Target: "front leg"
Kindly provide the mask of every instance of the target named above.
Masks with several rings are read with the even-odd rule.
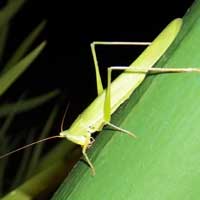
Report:
[[[93,141],[93,140],[94,139],[90,140],[90,137],[84,145],[82,145],[82,153],[91,170],[92,175],[94,176],[96,173],[95,174],[95,169],[86,152],[86,151],[90,146]]]

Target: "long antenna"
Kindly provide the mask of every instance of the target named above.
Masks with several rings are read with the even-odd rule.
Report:
[[[63,116],[60,129],[61,131],[62,132],[63,132],[63,128],[64,122],[67,112],[69,108],[70,102],[68,103]]]
[[[0,159],[4,158],[11,155],[12,154],[24,149],[25,149],[39,143],[49,140],[57,138],[63,138],[63,136],[57,135],[55,136],[53,136],[39,140],[30,144],[26,145],[22,147],[12,151],[1,156],[0,155]]]

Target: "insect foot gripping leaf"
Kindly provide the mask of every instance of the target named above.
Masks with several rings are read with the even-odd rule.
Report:
[[[82,152],[87,162],[91,169],[92,173],[92,175],[95,175],[95,171],[94,167],[86,153],[87,148],[93,143],[94,139],[92,138],[90,133],[84,129],[83,128],[81,132],[75,132],[77,133],[76,135],[71,133],[70,134],[70,129],[65,131],[62,131],[60,134],[61,137],[65,137],[66,138],[70,141],[76,144],[81,145],[82,149]]]

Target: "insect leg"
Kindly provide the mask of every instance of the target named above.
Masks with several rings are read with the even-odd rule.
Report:
[[[113,67],[110,67],[106,70],[108,71],[107,78],[107,86],[105,99],[104,108],[104,117],[105,123],[116,130],[117,130],[121,132],[125,133],[134,137],[136,137],[136,135],[131,132],[121,128],[111,123],[110,124],[111,116],[111,74],[113,69],[114,71]],[[117,68],[117,70],[124,70],[128,68],[129,67],[122,68],[124,67],[120,67],[120,69]]]
[[[129,131],[119,127],[109,122],[107,122],[107,126],[108,125],[113,128],[113,129],[127,134],[135,138],[137,137],[135,134]]]
[[[104,107],[104,119],[106,123],[107,124],[113,128],[119,131],[126,133],[135,137],[135,135],[134,134],[115,125],[110,123],[111,115],[111,76],[112,70],[126,70],[127,72],[138,73],[176,73],[195,72],[200,72],[200,69],[198,68],[141,68],[136,68],[136,69],[125,66],[114,66],[108,68],[107,83],[107,87],[105,100]]]
[[[96,45],[139,45],[143,46],[145,45],[149,45],[152,43],[148,42],[115,42],[99,41],[94,41],[94,42],[90,44],[92,55],[94,63],[95,71],[96,75],[97,91],[98,95],[100,95],[103,91],[103,87],[101,77],[100,75],[98,62],[95,48]]]
[[[116,70],[125,70],[126,72],[139,73],[153,74],[160,73],[188,73],[195,72],[199,73],[200,72],[200,68],[141,68],[143,67],[137,68],[131,68],[127,66],[113,66],[107,71]],[[110,77],[109,80],[111,79]],[[109,73],[111,73],[110,71]],[[111,74],[110,75],[111,77]]]
[[[87,155],[86,151],[88,146],[88,144],[87,144],[83,146],[82,145],[82,150],[83,156],[84,156],[86,161],[90,167],[91,169],[92,174],[94,177],[95,173],[95,169],[88,156]]]
[[[94,42],[90,44],[92,55],[94,63],[95,70],[96,76],[97,92],[98,96],[99,95],[103,92],[103,87],[101,78],[99,70],[98,62],[95,48],[95,42]]]

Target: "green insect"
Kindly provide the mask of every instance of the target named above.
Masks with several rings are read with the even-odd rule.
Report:
[[[95,169],[86,152],[87,148],[91,146],[94,141],[92,134],[98,131],[101,131],[105,125],[107,125],[116,130],[120,131],[129,135],[133,137],[137,137],[135,135],[127,130],[123,129],[122,127],[118,127],[110,122],[111,116],[121,104],[125,102],[136,88],[141,84],[147,74],[156,72],[160,73],[173,72],[200,72],[200,69],[192,68],[152,68],[154,64],[158,61],[174,40],[176,37],[180,29],[183,21],[179,18],[172,21],[158,36],[152,43],[136,42],[93,42],[91,45],[92,55],[93,57],[96,75],[97,89],[98,96],[77,118],[72,124],[68,130],[62,130],[58,136],[55,136],[38,141],[6,154],[0,158],[7,156],[17,151],[40,142],[50,139],[58,137],[65,138],[76,144],[80,145],[82,148],[82,152],[86,160],[92,171],[93,176],[95,173]],[[129,67],[121,66],[108,67],[107,88],[103,89],[102,83],[99,71],[98,63],[95,49],[95,45],[149,45],[143,52]],[[111,74],[113,70],[125,70],[115,80],[111,82]]]

